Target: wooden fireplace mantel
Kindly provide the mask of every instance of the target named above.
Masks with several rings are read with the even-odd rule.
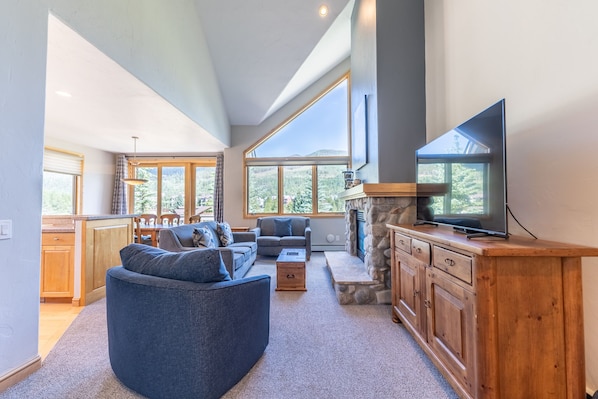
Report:
[[[416,196],[416,183],[363,183],[344,191],[340,194],[340,198],[346,201],[347,200],[370,197],[412,197]]]
[[[363,183],[346,190],[339,195],[340,199],[347,201],[348,200],[371,197],[415,197],[419,194],[420,196],[441,195],[447,192],[447,185],[442,183],[434,184],[399,183]]]

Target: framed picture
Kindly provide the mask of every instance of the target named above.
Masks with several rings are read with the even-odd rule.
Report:
[[[353,115],[352,134],[352,166],[353,170],[357,170],[367,164],[368,160],[368,117],[367,119],[368,111],[368,96],[364,95],[361,99]]]

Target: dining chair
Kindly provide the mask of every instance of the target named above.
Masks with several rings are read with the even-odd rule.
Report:
[[[136,217],[132,220],[134,220],[134,241],[135,243],[139,243],[141,242],[140,227],[140,217]]]
[[[201,222],[201,218],[203,213],[212,208],[211,206],[200,206],[196,208],[196,214],[189,217],[189,222],[190,224],[194,223],[198,223]]]
[[[156,214],[141,214],[140,216],[139,214],[140,223],[148,226],[157,224],[158,218]]]
[[[171,225],[169,226],[179,225],[180,223],[181,216],[175,213],[171,214],[162,214],[159,219],[163,225]]]
[[[150,235],[141,235],[141,227],[149,225],[149,223],[145,221],[142,215],[134,218],[135,227],[134,242],[149,245],[153,245],[152,240]],[[151,223],[154,225],[155,217]]]
[[[197,214],[189,217],[189,222],[190,224],[197,223],[201,222],[201,214]]]

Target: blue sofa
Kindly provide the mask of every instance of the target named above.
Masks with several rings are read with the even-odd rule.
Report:
[[[159,234],[159,242],[158,246],[163,249],[174,252],[197,250],[199,249],[193,245],[193,230],[199,227],[205,227],[211,231],[216,241],[217,248],[220,252],[225,265],[232,279],[236,279],[244,277],[256,260],[258,247],[255,233],[251,232],[232,232],[234,243],[227,246],[222,246],[218,239],[217,228],[217,223],[214,221],[207,221],[198,223],[183,225],[161,230]]]
[[[311,230],[309,217],[293,216],[269,216],[257,218],[255,228],[250,230],[256,234],[257,248],[257,255],[277,256],[283,248],[305,248],[306,252],[306,259],[309,260],[311,255]]]
[[[262,355],[269,341],[270,279],[267,275],[231,280],[222,263],[218,251],[213,249],[177,254],[140,244],[133,244],[120,251],[129,251],[130,259],[127,263],[138,263],[129,270],[121,265],[107,270],[106,287],[107,321],[110,364],[117,378],[127,387],[149,398],[219,398],[243,378]],[[151,273],[169,276],[170,278],[156,276]]]

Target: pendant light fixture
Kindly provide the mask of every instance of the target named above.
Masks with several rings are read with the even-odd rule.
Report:
[[[143,184],[147,182],[147,180],[145,179],[136,178],[136,168],[133,168],[134,177],[130,178],[125,178],[120,180],[129,185],[138,185]],[[135,167],[139,164],[136,159],[136,144],[138,137],[136,136],[132,136],[132,137],[134,141],[134,153],[133,160],[129,163]]]

